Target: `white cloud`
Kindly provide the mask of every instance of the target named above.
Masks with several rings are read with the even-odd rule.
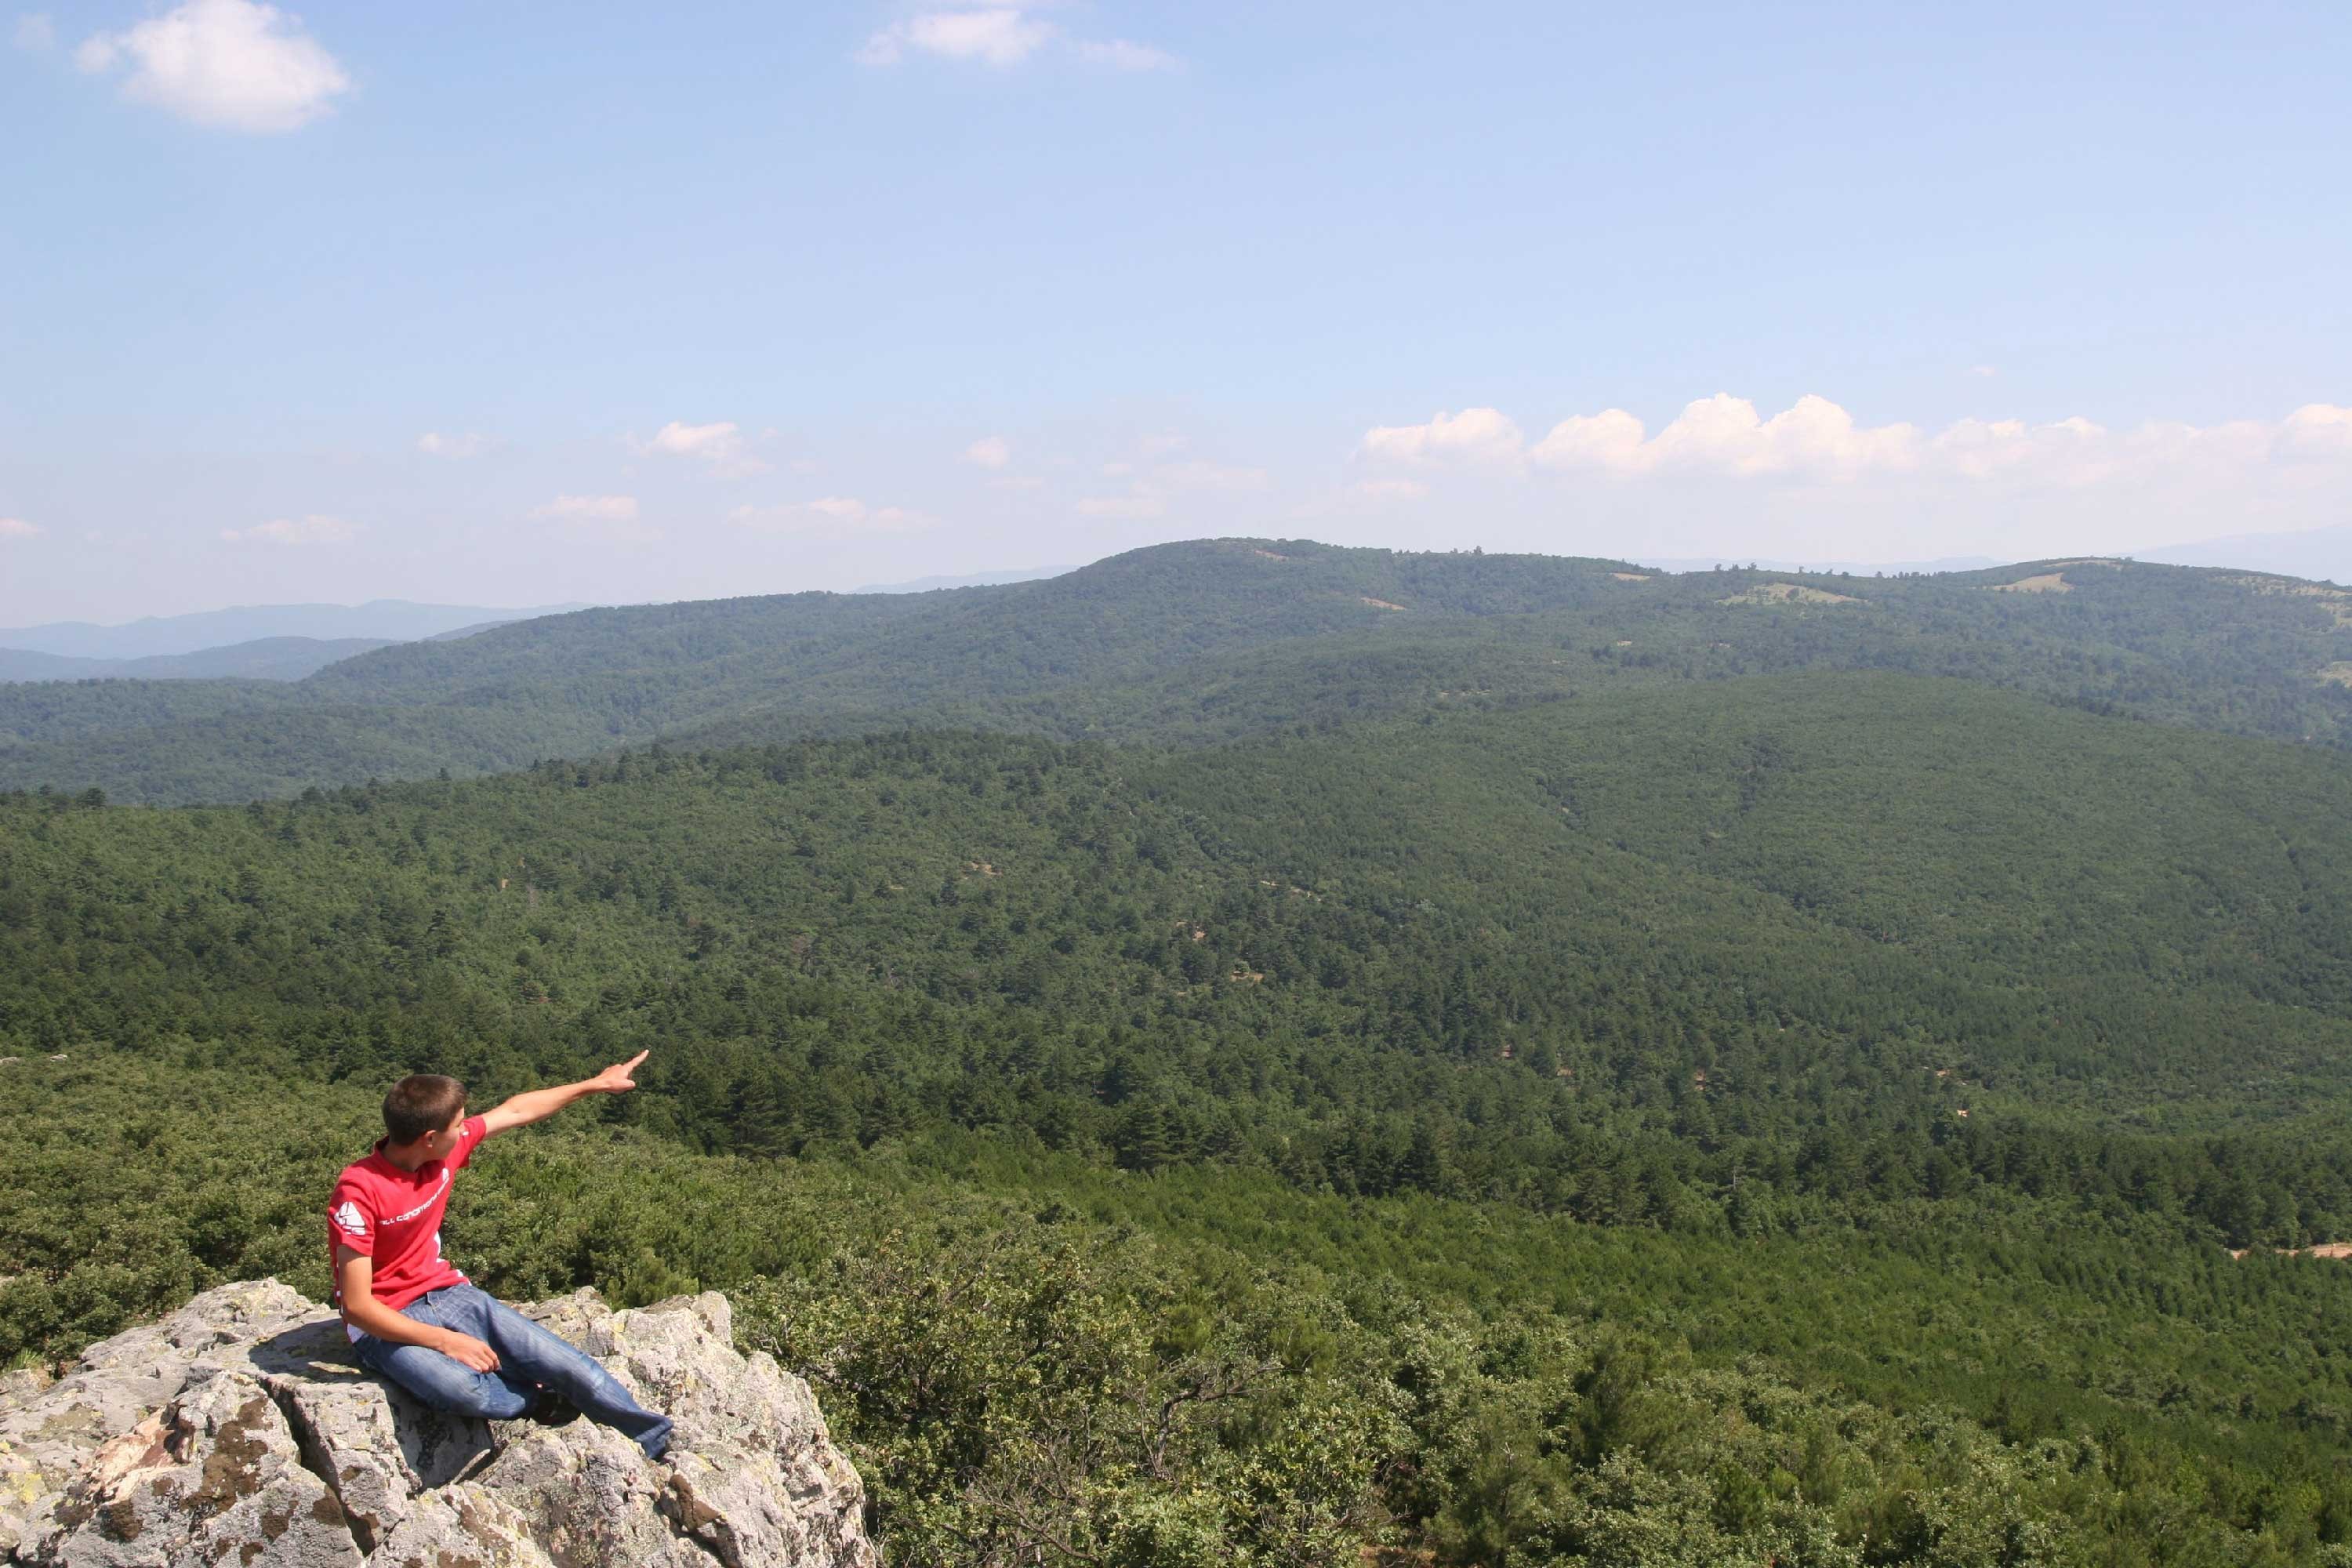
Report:
[[[2352,407],[2314,404],[2297,409],[2285,420],[2282,437],[2288,451],[2298,456],[2352,456]]]
[[[1538,466],[1560,468],[1589,468],[1626,475],[1675,468],[1743,476],[1801,473],[1827,477],[1852,477],[1868,469],[1908,468],[1919,458],[1920,434],[1912,425],[1859,427],[1843,406],[1810,394],[1768,421],[1749,400],[1719,394],[1693,402],[1654,437],[1645,439],[1643,422],[1620,408],[1560,421],[1529,454]]]
[[[2352,459],[2352,408],[2309,404],[2279,421],[2233,420],[2203,426],[2158,420],[2119,433],[2080,416],[2046,423],[1963,418],[1931,436],[1910,423],[1861,426],[1843,406],[1811,394],[1767,419],[1748,399],[1720,394],[1693,402],[1653,436],[1636,416],[1619,408],[1563,419],[1530,447],[1513,421],[1491,407],[1439,415],[1427,425],[1374,427],[1362,437],[1360,455],[1381,462],[1423,467],[1442,460],[1506,471],[1528,466],[1557,472],[1593,474],[1622,480],[1675,474],[1738,480],[1781,479],[1798,482],[1849,482],[1897,476],[2071,487],[2248,474],[2278,462]]]
[[[1180,63],[1176,57],[1157,47],[1122,39],[1100,41],[1080,41],[1075,47],[1079,57],[1089,63],[1126,71],[1148,71],[1177,68]]]
[[[905,531],[927,525],[930,520],[916,510],[896,506],[872,506],[857,498],[835,496],[770,506],[739,506],[728,514],[728,521],[740,528],[765,532],[851,531],[888,532]]]
[[[15,517],[0,517],[0,539],[12,538],[29,538],[40,534],[43,531],[26,520]]]
[[[1058,31],[1052,24],[1035,19],[1015,6],[921,12],[873,35],[857,56],[864,64],[894,65],[910,49],[950,59],[977,60],[997,68],[1018,64],[1055,38]]]
[[[174,9],[121,30],[94,34],[76,50],[76,62],[85,73],[104,74],[128,64],[121,89],[125,98],[157,107],[198,124],[256,132],[289,132],[318,117],[352,84],[339,62],[302,29],[299,20],[256,0],[187,0]]]
[[[747,451],[740,427],[734,422],[719,422],[694,426],[672,420],[639,448],[653,454],[686,458],[701,463],[718,477],[741,477],[766,471],[770,465]]]
[[[965,460],[984,468],[1002,469],[1010,463],[1012,452],[1009,443],[1000,437],[989,436],[973,441],[964,450],[963,457]]]
[[[478,433],[447,434],[428,431],[420,436],[416,442],[416,450],[425,455],[455,459],[462,459],[478,456],[492,446],[490,438]]]
[[[1454,416],[1441,410],[1426,425],[1375,427],[1366,432],[1361,444],[1363,454],[1378,459],[1406,462],[1454,461],[1478,466],[1516,467],[1521,459],[1524,437],[1516,423],[1492,407],[1475,407]]]
[[[1085,63],[1130,72],[1172,69],[1181,64],[1174,56],[1154,47],[1127,39],[1093,40],[1069,37],[1056,24],[1037,16],[1034,4],[952,6],[917,13],[871,35],[855,57],[863,64],[894,67],[914,53],[951,60],[976,62],[1001,68],[1017,66],[1049,48],[1060,48]]]
[[[330,515],[310,514],[299,519],[275,519],[241,530],[221,530],[220,538],[228,542],[260,542],[289,545],[350,542],[362,531],[358,525]]]
[[[46,13],[23,13],[17,17],[13,35],[16,47],[22,50],[37,53],[46,52],[56,45],[56,29],[52,19]]]
[[[621,542],[646,542],[661,538],[660,531],[641,524],[639,503],[635,496],[610,494],[563,494],[527,513],[530,520],[555,523],[575,532]]]

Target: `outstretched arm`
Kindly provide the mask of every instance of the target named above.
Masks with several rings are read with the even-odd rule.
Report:
[[[583,1097],[594,1094],[627,1092],[635,1088],[633,1073],[649,1053],[642,1051],[628,1061],[609,1067],[593,1078],[575,1083],[516,1095],[484,1114],[486,1138],[509,1129],[544,1120]]]

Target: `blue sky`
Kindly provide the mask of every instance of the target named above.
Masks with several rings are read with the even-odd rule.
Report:
[[[1579,8],[1556,5],[57,5],[0,17],[0,621],[127,616],[276,599],[614,600],[778,591],[1088,558],[1155,540],[1233,532],[1638,556],[2023,556],[2352,522],[2352,11],[2343,6]]]

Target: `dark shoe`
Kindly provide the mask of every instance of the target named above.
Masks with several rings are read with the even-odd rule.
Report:
[[[563,1425],[577,1417],[579,1413],[576,1407],[553,1390],[541,1386],[532,1405],[524,1415],[526,1418],[542,1425],[555,1426]]]

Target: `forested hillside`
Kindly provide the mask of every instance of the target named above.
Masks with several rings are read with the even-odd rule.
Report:
[[[1076,739],[1206,741],[1442,705],[1494,706],[1619,687],[1825,668],[1960,676],[2093,708],[2220,730],[2339,745],[2351,732],[2352,689],[2327,672],[2352,664],[2352,593],[2277,577],[2110,562],[2044,563],[1981,574],[1863,580],[1738,571],[1669,575],[1619,563],[1470,553],[1410,555],[1291,542],[1213,541],[1142,550],[1046,581],[910,595],[807,595],[580,612],[498,628],[458,642],[401,645],[341,662],[295,684],[111,682],[0,689],[0,786],[107,789],[114,798],[170,803],[292,795],[308,785],[498,771],[663,739],[698,745],[860,732],[879,724],[982,727]]]
[[[1647,578],[1625,566],[1224,544],[1150,552],[1011,589],[595,613],[357,659],[292,689],[126,682],[56,689],[18,762],[73,742],[175,778],[301,780],[320,728],[385,776],[229,805],[128,806],[87,784],[0,794],[0,1363],[51,1357],[215,1281],[273,1271],[322,1291],[317,1205],[387,1079],[420,1068],[461,1074],[483,1100],[651,1049],[638,1094],[487,1152],[452,1213],[451,1243],[495,1289],[536,1295],[594,1282],[625,1302],[712,1285],[739,1292],[751,1335],[815,1379],[876,1492],[877,1526],[902,1563],[1339,1563],[1382,1546],[1447,1564],[2352,1563],[2352,1274],[2294,1249],[2352,1237],[2352,815],[2334,599],[2277,581],[2094,563],[1938,579]],[[606,726],[571,757],[484,779],[430,776],[465,727],[512,745],[539,724]],[[176,723],[212,750],[149,751]]]

